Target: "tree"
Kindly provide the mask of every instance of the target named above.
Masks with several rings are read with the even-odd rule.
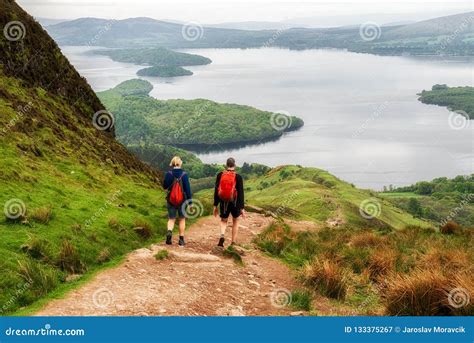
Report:
[[[407,209],[409,213],[416,217],[421,217],[423,213],[423,210],[421,206],[419,201],[415,198],[410,198],[408,204],[408,209]]]

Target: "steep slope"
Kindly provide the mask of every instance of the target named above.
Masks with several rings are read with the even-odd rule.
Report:
[[[104,108],[89,86],[70,65],[55,43],[38,24],[13,1],[1,0],[0,27],[4,33],[0,37],[0,179],[0,204],[2,211],[0,222],[0,250],[2,257],[0,264],[0,313],[8,313],[35,301],[56,289],[65,287],[80,275],[143,245],[145,241],[157,238],[163,230],[164,196],[158,185],[159,173],[138,160],[113,138],[114,132],[110,116],[103,112]]]

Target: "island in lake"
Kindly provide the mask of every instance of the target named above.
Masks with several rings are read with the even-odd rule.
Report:
[[[130,63],[151,66],[140,70],[136,73],[139,76],[168,77],[185,76],[189,76],[194,74],[192,72],[181,67],[186,66],[206,65],[212,62],[209,58],[200,55],[178,52],[160,47],[155,48],[127,49],[105,50],[97,50],[93,52],[96,54],[105,55],[118,62]]]
[[[233,104],[224,104],[204,99],[186,100],[181,99],[165,100],[159,100],[152,97],[148,94],[153,86],[148,81],[137,79],[125,81],[111,90],[97,93],[99,97],[108,110],[114,114],[117,139],[126,146],[136,144],[163,144],[192,149],[233,146],[257,143],[279,138],[286,132],[298,129],[304,125],[303,120],[297,117],[281,113],[275,113],[264,111],[248,106]]]
[[[138,76],[165,77],[188,76],[193,75],[193,72],[183,68],[179,66],[155,66],[149,67],[139,70],[137,73]]]
[[[474,119],[474,87],[467,86],[463,87],[449,87],[445,84],[435,84],[430,91],[424,90],[419,94],[420,96],[419,100],[426,104],[433,104],[447,107],[453,111],[464,111],[469,117],[469,119]]]

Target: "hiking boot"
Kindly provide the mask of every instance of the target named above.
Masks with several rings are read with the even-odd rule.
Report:
[[[224,241],[225,241],[224,237],[221,237],[219,240],[219,241],[217,246],[222,247],[224,247]]]
[[[179,243],[178,243],[180,247],[184,247],[185,245],[185,243],[184,236],[180,236],[179,239]]]
[[[172,232],[170,231],[168,231],[166,235],[166,243],[167,245],[171,245],[172,243]]]

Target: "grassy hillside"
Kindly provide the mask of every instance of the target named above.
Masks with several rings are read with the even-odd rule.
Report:
[[[420,96],[419,100],[426,104],[433,104],[448,107],[452,111],[464,111],[469,117],[469,119],[474,119],[474,87],[449,87],[445,85],[434,85],[430,91],[423,90]]]
[[[25,29],[25,36],[17,40],[8,40],[5,35],[0,35],[0,155],[0,205],[2,209],[0,220],[0,250],[2,254],[0,265],[0,314],[7,314],[32,303],[56,290],[68,287],[73,281],[132,250],[160,237],[165,227],[164,193],[159,187],[158,173],[138,160],[113,138],[114,126],[100,127],[94,114],[105,109],[87,84],[71,66],[54,42],[33,19],[10,0],[0,0],[0,28],[13,20],[21,22]]]
[[[313,299],[314,309],[313,314],[318,315],[317,309],[329,302],[331,307],[338,309],[336,313],[350,315],[473,315],[474,306],[465,300],[474,295],[474,279],[472,272],[474,254],[471,248],[474,241],[473,230],[458,227],[450,231],[436,231],[431,223],[415,218],[410,214],[396,207],[377,193],[357,189],[322,170],[292,166],[274,168],[265,175],[247,180],[245,184],[247,203],[262,208],[280,219],[255,240],[260,249],[290,265],[299,275],[306,287],[306,296]],[[210,206],[212,190],[200,191],[197,196]],[[297,223],[291,219],[305,220],[315,223],[315,225]],[[455,295],[459,304],[453,302]]]
[[[279,216],[290,219],[311,221],[320,226],[330,225],[328,226],[350,225],[357,227],[373,227],[398,230],[409,226],[432,227],[431,222],[415,218],[410,214],[398,208],[375,192],[357,189],[352,185],[339,179],[327,172],[316,168],[306,168],[299,166],[281,166],[273,169],[261,176],[248,178],[245,184],[246,202],[251,205],[256,206]],[[204,190],[197,195],[205,201],[211,198],[212,190]]]
[[[108,91],[98,93],[99,97],[109,110],[115,115],[117,139],[125,145],[138,144],[160,144],[189,147],[213,146],[217,147],[229,144],[240,144],[253,143],[278,138],[286,131],[295,130],[303,125],[303,121],[297,117],[263,111],[247,106],[231,104],[222,104],[203,99],[189,100],[157,100],[143,93],[134,95],[124,95],[124,91],[130,84],[134,88],[139,83],[144,90],[152,86],[145,80],[129,80]]]
[[[395,188],[393,191],[381,193],[381,195],[404,210],[420,218],[425,218],[437,223],[437,226],[443,227],[449,222],[462,225],[466,227],[474,227],[474,175],[464,176],[460,176],[450,179],[444,177],[435,179],[430,182],[422,181],[410,186]]]

